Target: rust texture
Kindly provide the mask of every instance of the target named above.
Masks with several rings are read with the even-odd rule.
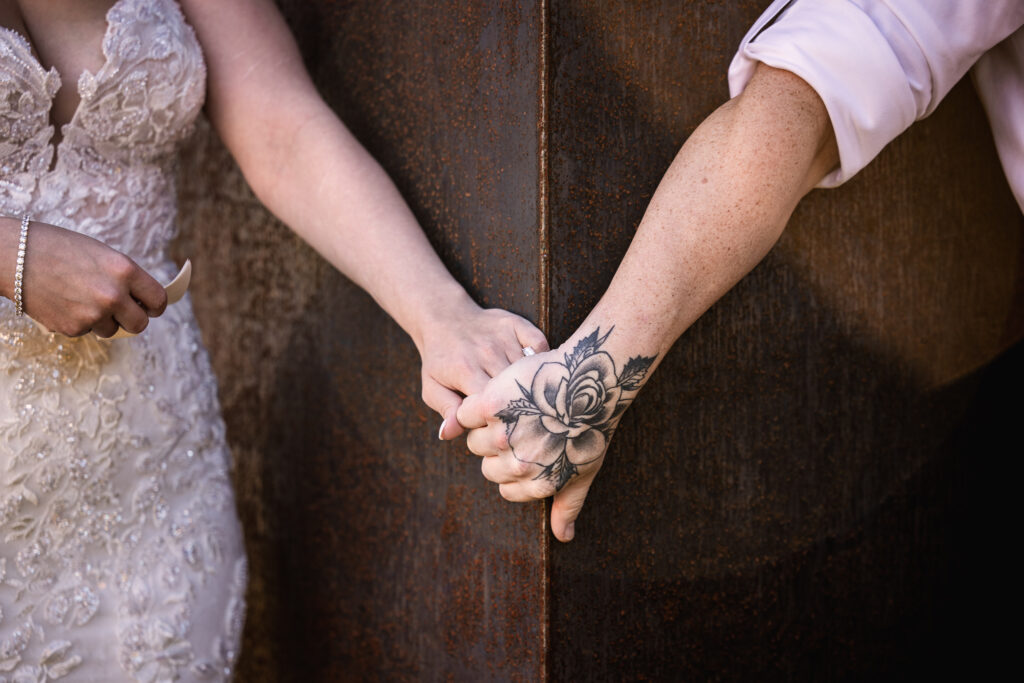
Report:
[[[206,128],[184,161],[181,182],[183,236],[177,250],[195,261],[194,299],[220,382],[251,566],[250,606],[239,678],[243,681],[438,680],[538,680],[543,669],[543,505],[509,506],[480,477],[478,460],[458,445],[436,441],[439,418],[420,403],[419,360],[412,342],[367,296],[334,272],[259,206],[221,146]],[[454,10],[426,1],[287,2],[280,2],[323,96],[392,176],[448,267],[482,304],[509,308],[536,321],[539,310],[537,107],[539,14],[535,2],[469,2]]]
[[[769,258],[687,332],[627,413],[568,546],[549,540],[542,506],[504,504],[461,446],[434,442],[438,418],[420,405],[417,353],[405,335],[373,304],[260,208],[219,143],[204,129],[183,163],[181,254],[193,257],[196,307],[219,375],[252,571],[241,681],[444,680],[915,680],[937,672],[982,670],[979,639],[1013,651],[991,626],[1008,587],[1013,491],[1024,378],[1024,222],[1002,177],[981,109],[968,83],[962,83],[932,117],[893,144],[852,183],[807,197]],[[325,98],[391,174],[451,271],[485,304],[504,306],[547,324],[553,345],[572,332],[606,287],[662,174],[687,136],[727,95],[725,72],[734,48],[767,1],[588,0],[476,1],[444,5],[423,0],[279,0]]]
[[[1010,589],[990,542],[1012,533],[1002,497],[1013,453],[1019,453],[1022,367],[1022,218],[1003,179],[980,107],[968,82],[959,85],[935,114],[887,149],[864,173],[839,190],[814,192],[799,208],[780,244],[759,267],[682,337],[624,419],[576,527],[576,541],[551,547],[551,681],[658,680],[916,680],[935,671],[980,670],[1000,593]],[[664,170],[697,123],[728,97],[725,70],[739,40],[767,2],[677,2],[673,0],[551,1],[550,210],[552,344],[571,333],[604,291]]]

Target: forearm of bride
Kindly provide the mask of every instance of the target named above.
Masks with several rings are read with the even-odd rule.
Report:
[[[474,304],[440,261],[405,201],[387,174],[325,105],[313,107],[319,109],[294,128],[290,138],[276,145],[277,153],[267,154],[260,170],[249,169],[247,174],[262,202],[331,263],[371,295],[420,345],[423,329],[430,317]]]
[[[431,316],[458,313],[475,306],[438,259],[404,200],[379,164],[367,153],[318,95],[285,23],[271,0],[220,0],[214,4],[200,0],[183,0],[182,4],[202,43],[208,67],[207,113],[260,200],[342,272],[367,291],[420,345]]]

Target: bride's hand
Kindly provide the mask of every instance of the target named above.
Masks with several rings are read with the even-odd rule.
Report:
[[[524,355],[524,346],[536,352],[546,351],[549,347],[544,334],[526,319],[500,309],[482,309],[465,296],[465,299],[433,312],[431,323],[423,327],[422,340],[418,345],[422,361],[422,398],[427,405],[441,415],[443,421],[437,436],[445,440],[456,438],[464,431],[456,419],[456,412],[465,396],[481,391],[489,380]]]
[[[166,306],[166,293],[160,284],[127,256],[90,237],[49,224],[33,221],[29,230],[23,281],[23,299],[25,313],[52,331],[69,336],[78,336],[91,331],[104,338],[116,333],[119,326],[132,333],[138,333],[145,329],[150,318],[162,314]],[[12,299],[20,220],[5,217],[0,224],[0,293]]]

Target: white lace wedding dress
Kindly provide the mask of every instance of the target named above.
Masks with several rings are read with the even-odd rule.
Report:
[[[209,363],[187,297],[135,338],[112,341],[44,334],[29,319],[14,317],[13,303],[0,299],[0,682],[223,680],[229,678],[238,647],[244,612],[245,556],[228,472],[229,458]],[[174,154],[203,104],[206,73],[200,47],[174,0],[118,0],[107,15],[103,68],[79,78],[80,105],[56,147],[48,112],[60,82],[56,70],[44,71],[22,35],[0,27],[0,215],[32,218],[89,234],[128,255],[164,283],[178,270],[163,253],[175,230]]]

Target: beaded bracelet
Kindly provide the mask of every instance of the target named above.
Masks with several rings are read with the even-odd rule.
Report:
[[[24,312],[23,307],[23,280],[28,231],[31,218],[28,214],[22,216],[15,275],[14,299],[16,314],[18,316],[22,316]]]

